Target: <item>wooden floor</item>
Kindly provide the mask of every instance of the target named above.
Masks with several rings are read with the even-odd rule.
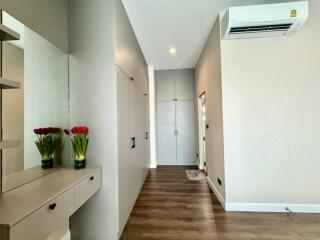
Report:
[[[209,189],[206,181],[188,181],[185,173],[186,167],[173,167],[167,168],[166,167],[151,170],[144,185],[123,233],[121,239],[124,240],[142,240],[146,239],[151,240],[211,240],[215,239],[220,240],[249,240],[253,239],[266,240],[274,239],[279,240],[316,240],[320,239],[320,215],[310,214],[250,213],[224,212],[217,199]]]

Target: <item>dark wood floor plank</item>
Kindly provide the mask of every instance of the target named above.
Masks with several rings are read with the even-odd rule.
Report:
[[[320,215],[314,214],[292,214],[270,213],[226,212],[223,209],[218,200],[210,190],[206,181],[189,181],[186,176],[185,170],[195,168],[192,166],[180,166],[168,167],[166,166],[151,170],[136,202],[130,217],[120,240],[223,240],[320,240]]]

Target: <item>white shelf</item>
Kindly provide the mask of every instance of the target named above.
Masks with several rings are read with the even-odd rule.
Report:
[[[19,146],[20,145],[20,141],[13,141],[9,140],[11,141],[2,140],[1,142],[0,140],[0,149],[15,148]]]
[[[2,24],[0,24],[0,41],[6,41],[19,40],[20,38],[20,34],[14,31]]]
[[[0,78],[0,89],[16,89],[20,88],[20,83],[16,81],[6,79],[2,78]]]

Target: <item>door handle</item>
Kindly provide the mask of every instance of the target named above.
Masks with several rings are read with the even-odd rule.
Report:
[[[50,204],[49,207],[51,210],[54,210],[56,206],[56,203],[52,203],[54,204]]]
[[[136,137],[133,137],[131,138],[132,142],[132,146],[131,147],[132,149],[136,147],[135,138]]]
[[[149,138],[149,133],[147,132],[145,132],[145,139],[148,140]]]

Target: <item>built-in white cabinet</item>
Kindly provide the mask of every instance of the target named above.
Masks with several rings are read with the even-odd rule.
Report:
[[[157,162],[158,165],[168,165],[176,163],[176,150],[177,146],[176,145],[177,141],[175,133],[176,128],[175,111],[175,102],[171,101],[159,101],[157,104]]]
[[[149,133],[148,110],[148,96],[137,87],[134,80],[130,79],[124,71],[116,66],[117,89],[118,109],[118,167],[119,211],[120,231],[124,227],[139,193],[148,172],[150,158],[149,147]]]
[[[174,80],[175,98],[179,101],[194,101],[195,91],[194,85],[195,85],[194,81],[195,78],[194,71],[189,69],[187,70],[173,70],[178,72],[174,75]]]
[[[156,71],[155,77],[156,83],[156,95],[157,103],[156,107],[157,143],[157,165],[192,165],[196,164],[195,147],[195,135],[194,92],[194,69],[184,69],[182,70],[168,70]]]
[[[126,12],[124,11],[115,11],[116,31],[116,62],[117,66],[121,68],[125,72],[128,77],[133,79],[137,87],[144,93],[148,93],[148,81],[145,81],[148,77],[147,69],[145,68],[146,64],[145,60],[140,49],[137,45],[137,41],[136,37],[132,32],[132,28],[130,24],[127,19]]]
[[[101,188],[102,184],[102,168],[98,166],[89,166],[82,170],[76,170],[69,168],[63,168],[41,178],[12,190],[2,195],[0,199],[0,240],[44,240],[51,236],[64,223],[68,223],[71,216]]]
[[[177,145],[176,152],[177,150],[177,158],[176,160],[179,165],[182,164],[191,165],[195,164],[195,126],[194,101],[176,101],[176,113]]]
[[[156,74],[156,96],[157,102],[161,102],[172,101],[175,99],[175,81],[171,80],[173,79],[168,76],[167,78],[166,75],[168,74],[164,73],[160,73]]]

